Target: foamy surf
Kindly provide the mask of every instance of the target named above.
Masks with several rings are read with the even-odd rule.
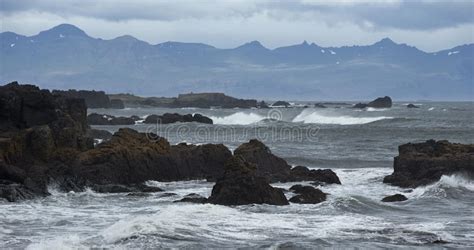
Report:
[[[343,115],[344,116],[337,116],[323,115],[317,111],[311,110],[303,110],[300,114],[293,119],[293,122],[313,123],[318,124],[325,124],[346,125],[350,125],[365,124],[381,120],[388,119],[392,119],[393,117],[380,116],[378,117],[355,117]]]
[[[238,112],[231,115],[220,117],[211,116],[210,118],[213,120],[214,124],[227,125],[247,125],[255,123],[265,119],[265,117],[255,113]]]

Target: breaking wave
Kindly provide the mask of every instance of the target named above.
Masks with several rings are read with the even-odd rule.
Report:
[[[214,124],[229,125],[247,125],[255,123],[267,118],[263,116],[255,113],[238,112],[231,115],[220,117],[211,116],[210,118],[213,120]]]
[[[377,116],[379,117],[355,117],[343,115],[344,116],[334,116],[324,115],[316,111],[308,110],[304,110],[297,116],[293,120],[293,122],[313,123],[318,124],[329,124],[344,125],[348,125],[365,124],[381,120],[387,119],[391,119],[394,117]]]

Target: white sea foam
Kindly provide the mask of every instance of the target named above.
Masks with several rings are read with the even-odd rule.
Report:
[[[380,116],[376,117],[355,117],[343,115],[329,115],[323,114],[317,111],[311,110],[303,110],[300,114],[293,119],[293,122],[313,123],[318,124],[329,124],[346,125],[365,124],[380,120],[388,119],[392,119],[393,117]]]
[[[254,113],[238,112],[228,116],[220,117],[211,116],[210,118],[213,120],[214,124],[229,125],[247,125],[255,123],[265,119],[265,117],[261,115]]]
[[[385,108],[378,108],[369,107],[368,106],[367,111],[373,112],[374,111],[385,111],[389,109]]]
[[[434,107],[431,107],[427,110],[430,111],[434,110]]]
[[[455,175],[457,174],[448,176],[443,175],[439,181],[433,184],[416,188],[413,192],[408,195],[415,197],[426,196],[426,195],[430,196],[433,195],[446,197],[446,190],[450,188],[466,189],[470,191],[474,191],[474,183],[472,180],[468,179],[461,175]]]

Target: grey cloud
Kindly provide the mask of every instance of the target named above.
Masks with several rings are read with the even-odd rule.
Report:
[[[336,2],[302,0],[296,1],[274,0],[246,1],[242,0],[224,1],[213,0],[197,1],[186,0],[164,1],[143,0],[139,1],[111,0],[96,1],[92,0],[79,0],[63,1],[45,0],[41,1],[29,0],[2,0],[1,13],[7,15],[23,11],[34,11],[50,13],[61,16],[79,16],[114,21],[141,20],[151,20],[170,21],[186,19],[213,19],[236,18],[246,19],[255,15],[266,15],[275,19],[306,19],[324,22],[330,25],[347,22],[354,23],[364,28],[382,29],[391,28],[414,30],[438,29],[474,23],[474,2],[470,1],[391,1],[387,2],[357,1],[351,4]]]

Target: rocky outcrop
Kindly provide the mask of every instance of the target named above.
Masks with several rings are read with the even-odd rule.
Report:
[[[234,156],[227,161],[225,167],[225,172],[222,178],[218,179],[212,190],[211,195],[208,200],[210,203],[224,205],[237,205],[258,204],[287,205],[289,204],[282,190],[271,187],[266,179],[257,175],[257,169],[256,165],[245,161],[241,156]]]
[[[47,195],[46,184],[49,178],[64,170],[61,166],[61,160],[82,151],[88,150],[93,147],[93,140],[85,135],[87,129],[86,114],[86,106],[83,99],[66,98],[52,95],[49,91],[40,89],[32,85],[20,85],[15,82],[0,87],[0,177],[2,184],[0,188],[1,197],[13,200],[31,197],[31,195]]]
[[[419,107],[415,105],[410,103],[410,104],[407,105],[407,108],[419,108]]]
[[[128,185],[141,183],[148,180],[167,181],[174,181],[196,179],[202,179],[222,175],[224,163],[231,155],[230,151],[224,146],[220,144],[218,145],[208,144],[199,146],[182,144],[174,146],[170,145],[167,140],[156,135],[141,133],[131,129],[120,129],[109,141],[98,145],[97,148],[79,154],[72,167],[73,175],[94,184],[117,184]]]
[[[324,182],[330,184],[340,184],[340,181],[336,174],[330,169],[322,170],[310,170],[306,167],[298,166],[293,168],[283,159],[274,155],[268,147],[260,141],[254,139],[241,145],[234,151],[234,156],[240,156],[248,162],[255,164],[257,166],[256,175],[267,178],[271,182],[311,181]]]
[[[448,175],[456,173],[460,173],[472,177],[474,176],[474,144],[463,144],[451,143],[447,141],[441,141],[429,140],[422,143],[410,143],[399,146],[399,155],[394,158],[394,171],[391,175],[384,177],[384,183],[388,183],[394,185],[402,187],[416,187],[422,185],[426,185],[438,181],[442,175]]]
[[[291,107],[291,104],[285,101],[278,101],[274,103],[273,102],[272,107],[284,107],[286,108]]]
[[[321,185],[325,183],[328,184],[341,184],[341,183],[338,177],[332,170],[328,169],[316,169],[318,170],[313,169],[311,170],[306,167],[302,166],[296,166],[290,170],[290,177],[291,181],[306,181],[310,180]]]
[[[316,204],[322,202],[326,200],[326,194],[320,190],[311,186],[295,185],[291,187],[290,186],[290,191],[292,191],[298,195],[293,196],[289,201],[293,203],[308,204]]]
[[[209,124],[213,124],[213,120],[208,117],[204,116],[200,114],[189,114],[183,115],[176,113],[166,113],[162,115],[151,115],[147,117],[144,121],[144,123],[149,124],[167,124],[179,122],[195,122]]]
[[[110,115],[93,113],[87,116],[87,121],[89,125],[134,125],[135,123],[139,118],[137,117],[117,117]]]
[[[353,108],[356,108],[361,109],[369,107],[376,108],[391,108],[392,106],[392,100],[390,97],[386,96],[384,97],[380,97],[372,101],[367,104],[363,103],[359,103],[354,105]]]
[[[401,194],[396,194],[394,195],[388,196],[383,198],[382,201],[383,202],[396,202],[408,200],[406,199],[408,198]]]
[[[375,100],[368,103],[368,107],[377,108],[391,108],[392,106],[392,99],[388,96],[384,96],[386,97],[380,97],[376,99]]]
[[[113,104],[108,96],[103,91],[75,90],[66,90],[68,91],[60,90],[52,90],[53,95],[64,96],[62,97],[69,98],[84,99],[86,104],[88,108],[124,108],[124,105],[119,103],[121,101],[113,101]]]
[[[188,107],[209,108],[213,107],[230,108],[248,108],[257,107],[257,101],[253,99],[239,99],[232,97],[226,95],[222,93],[190,93],[188,94],[180,94],[176,99],[172,105],[175,107]]]

